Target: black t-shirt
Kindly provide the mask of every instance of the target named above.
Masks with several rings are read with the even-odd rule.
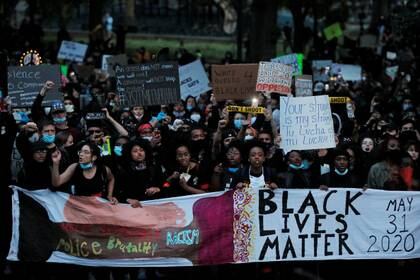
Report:
[[[89,179],[85,178],[83,174],[83,170],[78,163],[75,172],[71,180],[71,184],[74,185],[75,190],[73,194],[80,196],[84,196],[99,195],[105,192],[106,188],[107,180],[107,174],[106,169],[104,165],[96,165],[96,172],[93,178]]]

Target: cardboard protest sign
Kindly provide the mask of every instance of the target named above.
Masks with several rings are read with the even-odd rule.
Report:
[[[312,96],[313,94],[313,87],[312,76],[310,75],[303,75],[299,76],[296,76],[295,79],[295,97]]]
[[[327,82],[329,79],[329,75],[330,69],[334,61],[330,60],[313,60],[312,63],[312,67],[313,81],[318,81]]]
[[[179,67],[180,85],[181,97],[184,101],[188,96],[196,97],[212,89],[209,86],[209,80],[206,73],[204,67],[199,59],[189,64],[185,65]]]
[[[89,45],[70,41],[62,41],[57,57],[58,59],[62,59],[67,60],[78,62],[83,62],[83,61],[85,57],[88,46]]]
[[[314,149],[331,148],[335,147],[335,138],[330,105],[327,94],[318,96],[306,97],[280,97],[280,133],[282,137],[281,146],[285,151],[296,150],[307,150]]]
[[[123,202],[110,207],[109,202],[101,198],[77,196],[47,189],[31,191],[13,185],[13,232],[7,260],[18,261],[66,263],[86,266],[123,267],[170,267],[282,261],[369,259],[407,259],[420,257],[420,250],[415,240],[420,234],[420,192],[370,190],[364,191],[360,188],[335,188],[331,186],[327,191],[321,190],[316,186],[312,189],[278,189],[274,190],[251,184],[249,188],[156,200],[142,202],[142,208],[133,208]]]
[[[275,92],[285,94],[291,93],[291,88],[293,69],[291,66],[285,65],[280,63],[270,62],[259,62],[258,75],[256,89],[258,91],[264,91]]]
[[[331,69],[331,73],[334,75],[341,75],[344,80],[349,81],[361,81],[362,79],[362,69],[360,65],[342,64],[333,64]]]
[[[152,63],[137,65],[117,66],[115,70],[117,81],[117,90],[123,105],[128,106],[141,105],[145,106],[166,104],[178,102],[180,99],[180,90],[178,64],[175,62],[162,62],[160,63]]]
[[[258,64],[231,64],[227,65],[211,65],[211,83],[215,97],[218,101],[222,101],[230,99],[237,100],[243,100],[250,99],[256,96],[255,85],[256,85],[258,70]]]
[[[343,34],[343,32],[341,28],[340,23],[337,22],[325,28],[324,29],[323,31],[325,36],[328,41],[333,39],[341,37]]]
[[[102,70],[106,71],[109,75],[109,76],[114,77],[115,75],[115,70],[116,66],[124,66],[128,65],[128,58],[126,54],[121,54],[119,55],[104,55],[102,61]]]
[[[232,105],[227,107],[227,111],[230,112],[239,112],[243,113],[260,114],[264,114],[265,108],[263,107],[257,107],[239,106],[232,106]]]
[[[377,36],[373,34],[363,34],[360,38],[360,47],[363,48],[370,48],[375,49],[377,46]]]
[[[271,59],[271,62],[281,63],[287,65],[292,66],[293,68],[293,75],[301,75],[303,70],[303,54],[297,54],[293,53],[295,54],[290,54],[281,56]]]
[[[60,65],[51,65],[44,64],[36,66],[8,67],[8,91],[13,107],[28,107],[32,106],[33,102],[46,81],[50,80],[56,85],[47,93],[43,100],[42,106],[50,106],[55,101],[63,99],[63,95],[59,92],[61,82],[60,75]]]

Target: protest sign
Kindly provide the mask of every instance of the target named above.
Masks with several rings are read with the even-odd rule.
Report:
[[[179,67],[180,85],[181,97],[184,101],[188,96],[196,97],[212,89],[209,86],[209,80],[200,59],[199,59],[189,64],[185,65]]]
[[[284,64],[272,62],[260,62],[259,64],[257,81],[256,88],[257,91],[275,92],[285,94],[291,93],[291,88],[293,69],[292,67]]]
[[[68,73],[68,65],[60,65],[60,72],[63,76],[67,77]]]
[[[60,65],[50,65],[42,64],[44,65],[15,67],[8,67],[8,91],[13,107],[31,107],[36,97],[47,80],[53,81],[55,85],[45,96],[42,103],[42,106],[50,106],[55,101],[63,99],[63,95],[59,92],[61,82],[60,75]]]
[[[263,107],[255,107],[239,106],[235,106],[229,105],[231,106],[227,106],[227,111],[230,112],[239,112],[243,113],[260,114],[264,114],[265,108]]]
[[[325,28],[324,29],[323,31],[325,36],[328,41],[333,39],[341,37],[343,34],[343,32],[341,28],[340,23],[337,22]]]
[[[397,54],[395,52],[391,52],[387,51],[386,54],[386,59],[391,60],[395,60],[397,58]]]
[[[310,75],[303,75],[299,76],[296,76],[295,79],[295,96],[297,97],[312,96],[313,94],[313,90],[312,92],[313,87],[312,76]]]
[[[303,54],[297,54],[293,53],[295,54],[290,54],[281,56],[271,59],[271,62],[281,63],[287,65],[292,66],[293,70],[293,75],[301,75],[303,70]]]
[[[89,45],[70,41],[62,41],[57,57],[58,59],[62,59],[67,60],[78,62],[83,62],[83,61],[85,57],[88,46]]]
[[[329,100],[330,104],[342,104],[350,102],[352,100],[348,97],[342,96],[338,97],[329,97]]]
[[[104,55],[102,59],[102,70],[106,71],[109,75],[109,76],[114,77],[115,75],[115,70],[116,66],[124,66],[128,65],[128,59],[126,54],[121,54],[119,55]]]
[[[332,60],[313,60],[312,63],[312,67],[313,81],[320,81],[327,82],[329,79],[329,72],[333,62]]]
[[[341,75],[344,80],[349,81],[358,81],[362,80],[362,69],[360,65],[342,64],[333,64],[331,70],[332,75]]]
[[[385,73],[391,80],[392,82],[395,79],[398,73],[399,67],[397,64],[396,66],[386,67],[385,72]]]
[[[160,105],[178,102],[180,99],[180,91],[178,65],[176,62],[162,62],[160,63],[151,63],[138,65],[118,66],[115,69],[117,81],[117,89],[121,102],[125,106],[130,106],[141,105],[145,106],[152,105]]]
[[[330,105],[327,94],[318,96],[306,97],[280,97],[280,133],[282,137],[281,146],[285,151],[296,150],[304,150],[328,148],[335,147],[335,138]]]
[[[227,65],[211,65],[211,83],[216,100],[221,101],[230,99],[237,100],[243,100],[250,99],[256,96],[255,85],[256,85],[258,70],[258,64],[231,64]]]
[[[375,49],[377,46],[377,36],[373,34],[362,34],[360,38],[360,47],[363,48],[368,48]]]
[[[420,193],[412,192],[331,188],[327,191],[314,189],[278,190],[247,188],[225,192],[218,192],[142,202],[143,207],[135,208],[120,203],[112,206],[108,201],[97,197],[74,196],[60,192],[53,192],[47,189],[32,191],[13,186],[13,230],[9,253],[7,259],[11,261],[18,261],[68,263],[87,266],[138,267],[189,266],[277,261],[369,259],[407,259],[420,257],[420,247],[416,245],[420,234]]]

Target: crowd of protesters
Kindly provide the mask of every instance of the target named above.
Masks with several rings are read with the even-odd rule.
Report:
[[[47,188],[82,196],[98,196],[108,199],[111,204],[128,203],[133,207],[142,207],[140,201],[249,187],[308,189],[323,189],[344,187],[407,191],[420,190],[420,142],[419,125],[420,105],[418,95],[420,85],[413,48],[409,42],[390,33],[383,41],[383,51],[372,56],[373,65],[365,68],[364,79],[358,82],[347,82],[336,76],[314,89],[314,95],[344,96],[350,98],[354,116],[347,115],[347,109],[338,109],[334,124],[337,148],[304,151],[294,150],[284,153],[280,146],[282,137],[279,128],[279,93],[256,92],[256,101],[219,100],[209,91],[195,98],[191,96],[174,104],[146,107],[139,104],[126,108],[120,101],[114,78],[102,75],[92,75],[88,80],[78,76],[75,71],[75,64],[69,63],[68,76],[63,76],[61,85],[47,80],[31,107],[25,112],[13,109],[3,100],[0,124],[2,187],[12,184],[31,190]],[[384,70],[389,62],[383,54],[387,51],[396,51],[399,70],[394,80],[386,77]],[[242,105],[265,107],[264,114],[249,114],[227,111],[227,105]],[[150,54],[144,49],[138,49],[130,63],[143,63],[153,60],[169,59]],[[63,101],[57,101],[48,108],[41,107],[43,100],[54,87],[63,93]],[[171,58],[185,64],[199,57],[182,50]],[[139,270],[113,270],[113,279],[123,279],[128,271],[134,280]],[[109,271],[92,270],[97,279],[109,279]],[[99,56],[90,55],[84,64],[99,65]],[[90,118],[88,114],[102,112],[103,118]],[[148,270],[146,277],[159,277],[156,273],[151,276]],[[304,73],[310,74],[310,67],[305,67]]]

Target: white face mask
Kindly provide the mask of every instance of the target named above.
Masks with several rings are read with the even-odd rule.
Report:
[[[190,118],[191,120],[197,123],[200,121],[201,117],[199,114],[192,114]]]
[[[47,116],[50,112],[51,110],[51,107],[44,107],[44,111]]]
[[[245,135],[244,140],[247,141],[253,140],[255,138],[251,135]]]
[[[71,113],[74,112],[74,105],[72,104],[66,104],[65,106],[65,110],[67,113]]]
[[[151,141],[153,137],[151,136],[145,136],[141,138],[145,140],[146,140],[150,142]]]

